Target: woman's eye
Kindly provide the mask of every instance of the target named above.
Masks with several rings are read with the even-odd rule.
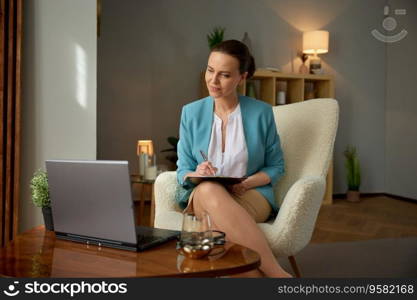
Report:
[[[208,72],[212,73],[213,71],[209,69],[207,69],[207,73]]]
[[[227,74],[223,74],[223,75],[225,78],[229,78],[231,76]]]

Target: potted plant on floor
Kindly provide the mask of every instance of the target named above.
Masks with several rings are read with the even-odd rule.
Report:
[[[344,155],[346,159],[345,164],[347,175],[348,190],[347,195],[347,200],[351,202],[360,202],[360,194],[359,190],[361,182],[360,165],[357,155],[356,148],[352,146],[348,146],[345,151]]]
[[[52,214],[51,205],[49,194],[49,188],[48,184],[47,173],[41,170],[37,170],[34,174],[31,180],[30,184],[32,200],[33,204],[38,207],[42,208],[43,217],[46,229],[52,231],[54,230]]]

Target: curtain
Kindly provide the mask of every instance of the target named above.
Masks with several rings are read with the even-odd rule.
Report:
[[[0,209],[0,221],[1,225],[0,236],[0,246],[3,246],[14,238],[17,234],[18,226],[19,194],[20,142],[20,134],[21,128],[20,124],[21,106],[21,64],[22,30],[22,0],[0,0],[0,108],[0,112],[2,119],[0,126]]]

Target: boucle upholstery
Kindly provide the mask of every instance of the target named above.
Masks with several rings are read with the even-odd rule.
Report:
[[[273,251],[276,256],[290,256],[294,255],[307,245],[310,240],[325,191],[326,176],[332,156],[338,121],[339,111],[337,100],[332,99],[315,99],[297,103],[273,107],[278,132],[280,136],[285,162],[285,174],[275,187],[276,201],[280,207],[277,217],[269,222],[258,224],[264,233]],[[176,179],[176,172],[166,172],[159,175],[155,183],[155,227],[180,230],[182,222],[182,212],[174,201],[175,192],[177,184]]]

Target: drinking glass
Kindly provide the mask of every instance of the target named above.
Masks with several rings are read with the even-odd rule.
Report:
[[[204,257],[210,253],[213,248],[213,237],[211,228],[210,219],[208,214],[203,214],[200,216],[195,215],[193,212],[187,212],[183,214],[183,218],[182,229],[179,242],[178,243],[178,249],[180,253],[189,258],[195,259]]]

